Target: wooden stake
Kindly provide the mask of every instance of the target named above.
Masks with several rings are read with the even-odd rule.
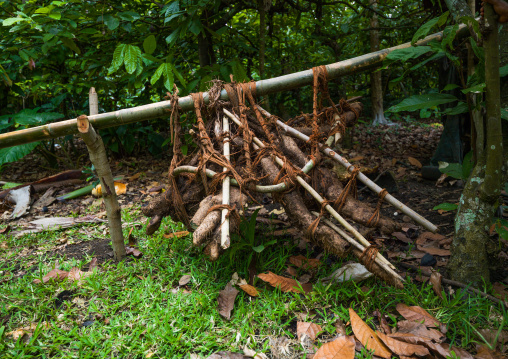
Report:
[[[221,232],[221,247],[226,250],[230,245],[230,223],[228,215],[229,209],[222,209]],[[230,148],[229,121],[227,116],[223,116],[223,135],[224,139],[223,146],[223,150],[225,158],[229,161],[230,159]],[[230,206],[230,177],[226,176],[223,180],[222,187],[222,204]],[[227,171],[227,167],[223,167],[223,172]]]
[[[101,138],[90,124],[86,115],[82,115],[77,118],[77,124],[78,130],[89,151],[90,159],[95,168],[98,177],[101,183],[103,196],[109,225],[109,229],[112,241],[115,260],[119,261],[126,256],[126,252],[122,230],[121,217],[121,211],[118,203],[112,174],[107,157],[105,148]],[[97,95],[94,88],[91,88],[89,93],[90,99],[90,112],[98,111],[97,99]]]

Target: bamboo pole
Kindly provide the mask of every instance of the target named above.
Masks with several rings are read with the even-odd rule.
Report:
[[[90,124],[96,129],[112,127],[168,116],[171,105],[171,101],[162,101],[156,103],[100,114],[89,116]],[[0,135],[0,149],[32,142],[50,139],[77,133],[76,126],[76,119],[62,121],[12,132]],[[380,65],[389,53],[395,50],[411,47],[411,42],[403,44],[332,64],[326,66],[329,79],[334,79],[342,76],[367,70]],[[289,90],[313,84],[313,73],[311,69],[295,73],[256,82],[256,95],[260,96]],[[178,104],[183,111],[189,111],[194,110],[193,99],[189,96],[179,98]],[[439,32],[428,36],[416,43],[417,46],[425,45],[432,41],[442,41],[443,33]],[[467,27],[461,24],[457,33],[459,37],[468,33]],[[224,89],[221,93],[221,99],[225,100],[229,99]],[[204,102],[208,104],[209,98],[208,92],[203,93]]]
[[[102,186],[102,193],[104,200],[109,225],[109,229],[112,242],[115,260],[120,261],[126,254],[125,245],[122,231],[121,216],[121,210],[117,198],[115,190],[114,181],[107,157],[105,148],[101,138],[90,124],[86,115],[80,115],[77,120],[77,124],[78,130],[89,151],[90,159],[94,166]],[[89,92],[90,104],[90,113],[98,111],[98,98],[94,88],[92,87]]]
[[[221,224],[221,247],[226,250],[230,245],[230,223],[228,215],[229,210],[227,209],[222,209]],[[227,116],[223,116],[223,134],[224,138],[223,147],[223,153],[225,158],[229,163],[230,157],[230,147],[229,120]],[[226,176],[223,180],[222,189],[222,204],[229,206],[230,204],[230,177]],[[223,171],[225,172],[229,169],[227,167],[223,167]]]
[[[364,252],[365,247],[358,243],[352,238],[344,231],[333,223],[333,222],[326,218],[321,219],[331,228],[344,238],[350,243],[354,245],[360,251]],[[387,262],[380,258],[386,259],[383,257],[376,256],[375,262],[387,272],[404,283],[404,280],[399,274],[394,271],[395,267],[390,262],[386,263]],[[313,211],[312,214],[319,217],[319,213]]]
[[[364,245],[362,246],[359,244],[352,238],[346,235],[344,238],[351,244],[357,248],[361,247],[363,252],[363,248],[370,246],[370,243],[333,208],[329,204],[324,207],[331,215],[357,239]],[[324,202],[324,198],[317,193],[312,186],[307,183],[301,176],[296,176],[298,183],[321,204]],[[392,270],[396,268],[391,263],[378,252],[376,259],[385,264],[383,268],[387,267],[390,268],[389,273],[401,282],[405,281],[397,274]],[[223,111],[240,127],[243,125],[237,117],[226,110]],[[266,146],[255,136],[253,136],[254,148],[258,147],[262,148]],[[282,159],[276,156],[273,157],[279,166],[283,167],[284,163]]]
[[[428,230],[434,233],[438,231],[438,227],[433,224],[422,216],[411,209],[402,203],[390,194],[388,193],[384,199],[398,210],[409,216],[416,222]],[[341,164],[348,170],[352,169],[354,166],[345,159],[327,147],[322,144],[319,144],[321,151]],[[309,136],[306,135],[278,120],[277,121],[277,125],[290,135],[306,142],[309,140]],[[357,178],[369,188],[373,191],[378,194],[382,191],[382,188],[372,181],[362,173],[358,171]],[[257,105],[259,110],[267,117],[271,117],[271,114],[264,110],[261,106]]]

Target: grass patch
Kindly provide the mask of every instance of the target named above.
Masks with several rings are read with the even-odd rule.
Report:
[[[452,343],[470,350],[479,339],[469,323],[476,328],[508,327],[507,318],[502,309],[484,298],[471,296],[459,289],[441,301],[427,284],[408,283],[404,290],[397,290],[373,279],[358,283],[350,282],[326,286],[318,283],[310,294],[284,293],[256,279],[255,285],[260,289],[260,297],[252,298],[242,291],[238,295],[230,322],[224,320],[217,311],[217,297],[235,272],[247,279],[249,250],[237,250],[232,259],[227,253],[214,263],[208,262],[192,244],[191,238],[165,239],[161,230],[154,237],[145,237],[145,225],[134,226],[133,235],[139,239],[139,246],[144,255],[141,259],[129,259],[119,263],[105,262],[80,284],[68,281],[34,284],[33,279],[40,279],[58,263],[61,269],[70,270],[74,265],[82,269],[93,257],[66,258],[54,253],[64,237],[77,244],[108,239],[103,225],[94,224],[60,231],[35,234],[16,239],[6,237],[0,255],[0,351],[2,358],[104,358],[108,357],[135,358],[182,358],[194,353],[204,357],[220,350],[240,352],[249,339],[253,349],[270,353],[271,340],[284,336],[295,340],[296,320],[303,317],[323,327],[324,331],[318,338],[318,342],[336,334],[334,324],[338,318],[346,324],[349,320],[348,308],[352,307],[371,327],[376,325],[372,312],[376,309],[390,315],[392,326],[401,318],[394,309],[399,302],[423,307],[449,326],[447,336]],[[280,275],[284,272],[288,258],[299,250],[288,239],[260,253],[259,272],[271,271]],[[327,265],[321,266],[315,278],[327,276],[343,263],[325,255],[323,260]],[[123,212],[126,236],[132,224],[140,223],[139,209],[131,209]],[[30,337],[26,336],[15,341],[6,333],[29,326],[33,323],[39,324]],[[185,290],[175,290],[181,275],[189,274],[193,277]],[[165,219],[161,228],[176,232],[184,228]],[[302,349],[296,341],[292,341],[294,353]],[[366,352],[357,355],[363,358],[372,357]]]

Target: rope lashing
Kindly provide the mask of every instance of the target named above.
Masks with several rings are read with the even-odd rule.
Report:
[[[375,210],[369,220],[367,221],[366,225],[370,227],[374,227],[378,224],[380,216],[380,212],[383,201],[388,192],[387,190],[383,188],[380,192],[379,195],[379,199]]]

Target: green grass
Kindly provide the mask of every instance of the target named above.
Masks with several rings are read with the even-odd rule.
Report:
[[[217,311],[217,297],[235,271],[243,278],[248,277],[247,250],[238,250],[231,261],[227,254],[215,263],[209,263],[193,245],[190,238],[165,239],[161,231],[151,238],[144,235],[145,226],[138,226],[133,232],[144,255],[141,259],[130,259],[120,263],[106,262],[80,285],[69,281],[33,284],[34,278],[42,278],[58,262],[61,269],[69,270],[74,266],[82,267],[93,258],[86,258],[82,261],[56,256],[53,251],[63,236],[75,242],[98,240],[106,238],[101,225],[88,225],[58,232],[47,232],[15,239],[4,237],[8,248],[0,250],[0,280],[9,278],[20,270],[27,271],[24,276],[6,280],[0,284],[0,358],[111,358],[182,358],[194,353],[204,357],[220,350],[240,352],[249,338],[253,349],[270,353],[270,339],[285,336],[292,340],[292,351],[304,351],[294,338],[298,313],[306,313],[308,320],[321,325],[324,330],[317,342],[335,335],[334,322],[339,318],[345,323],[349,322],[348,308],[352,307],[372,327],[375,323],[372,312],[378,309],[392,317],[391,326],[401,319],[394,309],[396,304],[420,305],[449,326],[448,338],[456,345],[471,350],[479,339],[468,322],[476,328],[497,328],[501,325],[508,326],[507,318],[499,307],[483,298],[469,296],[458,290],[450,297],[440,300],[428,285],[408,284],[404,290],[396,290],[372,278],[357,285],[353,282],[328,286],[317,284],[309,295],[281,292],[256,279],[255,285],[260,289],[260,297],[252,298],[240,290],[230,321],[224,320]],[[287,259],[297,251],[293,244],[283,241],[261,252],[259,272],[268,270],[281,275],[287,266]],[[30,339],[15,341],[5,334],[33,323],[40,323]],[[171,291],[183,274],[190,274],[193,278],[188,285],[189,293]],[[131,208],[123,213],[124,224],[140,222],[139,210]],[[343,263],[335,262],[320,268],[315,278],[327,276]],[[65,290],[70,292],[70,297],[58,308],[54,299]],[[161,227],[176,231],[184,229],[166,219]],[[81,326],[86,320],[94,320],[90,326]],[[370,358],[368,352],[357,357]],[[35,251],[27,256],[27,247]],[[131,229],[126,225],[125,234]]]

